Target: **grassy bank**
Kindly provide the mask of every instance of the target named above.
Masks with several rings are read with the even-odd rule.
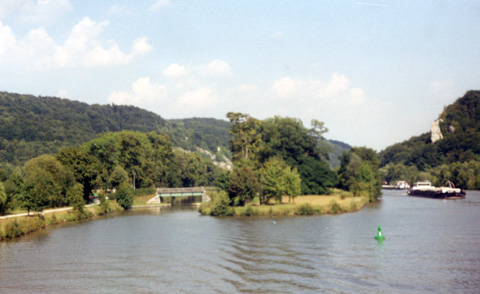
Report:
[[[315,195],[299,196],[290,202],[288,197],[283,197],[281,203],[276,204],[270,203],[265,205],[261,205],[255,202],[251,204],[241,207],[231,207],[225,215],[240,216],[286,216],[307,215],[330,214],[334,214],[354,212],[363,208],[368,202],[368,197],[362,196],[354,197],[351,193],[339,190],[335,190],[332,195]],[[213,203],[206,203],[201,206],[200,212],[205,215],[214,215],[214,210]]]
[[[13,238],[28,234],[39,230],[51,225],[92,218],[98,216],[110,213],[117,212],[124,210],[114,201],[107,201],[103,204],[89,207],[85,207],[83,212],[73,210],[49,213],[42,216],[35,215],[22,217],[18,217],[10,219],[4,219],[0,220],[0,240],[4,240]]]

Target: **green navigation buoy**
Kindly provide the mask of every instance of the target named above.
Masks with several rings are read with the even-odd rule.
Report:
[[[386,239],[385,238],[385,237],[382,233],[382,231],[380,225],[378,227],[378,231],[376,237],[375,235],[375,239],[380,240]]]

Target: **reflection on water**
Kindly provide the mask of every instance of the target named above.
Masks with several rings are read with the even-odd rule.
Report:
[[[216,218],[201,216],[192,208],[175,207],[171,209],[161,208],[130,211],[115,217],[69,225],[43,231],[9,242],[0,243],[0,293],[154,293],[316,293],[320,292],[391,293],[448,292],[475,293],[480,287],[480,193],[469,191],[466,199],[450,201],[409,197],[400,191],[386,191],[382,200],[356,213],[332,216],[276,218],[275,222],[270,218]],[[373,239],[380,224],[386,240],[380,241]]]

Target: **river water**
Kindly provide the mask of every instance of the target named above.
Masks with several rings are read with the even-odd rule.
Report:
[[[193,208],[172,208],[135,210],[94,221],[77,223],[45,230],[9,242],[0,242],[0,293],[480,293],[480,192],[468,192],[466,200],[440,200],[410,197],[399,191],[385,191],[382,199],[358,212],[350,214],[278,218],[217,218],[201,216]],[[387,239],[380,243],[373,238],[380,224]]]

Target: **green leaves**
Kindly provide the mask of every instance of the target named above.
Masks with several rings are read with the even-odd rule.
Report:
[[[370,201],[373,201],[379,197],[381,193],[381,186],[382,178],[378,168],[379,162],[377,158],[376,153],[374,150],[364,147],[355,147],[348,152],[344,152],[341,157],[341,166],[338,172],[341,187],[354,193],[354,195],[363,195],[368,196]]]
[[[230,193],[232,198],[236,199],[236,204],[242,206],[252,200],[256,195],[260,193],[260,183],[258,173],[255,173],[251,165],[248,161],[242,161],[241,164],[237,165],[233,171],[229,183],[229,187]]]
[[[274,169],[282,170],[286,168],[274,167],[277,163],[268,163],[270,159],[276,157],[291,168],[295,168],[295,174],[299,176],[302,181],[298,181],[291,176],[290,181],[290,187],[298,182],[302,190],[298,193],[298,187],[289,190],[289,194],[297,195],[302,193],[319,194],[327,193],[329,188],[335,186],[335,176],[323,159],[331,149],[328,145],[324,143],[323,134],[328,131],[322,122],[312,119],[312,129],[304,128],[302,121],[294,118],[277,116],[261,121],[252,118],[247,114],[230,112],[227,116],[232,124],[231,131],[231,145],[234,162],[238,163],[241,159],[249,161],[250,167],[254,173],[258,173],[262,168],[268,171],[263,181],[271,181],[264,184],[268,197],[280,198],[279,191],[283,193],[287,190],[275,174]],[[231,191],[235,198],[240,196],[241,190],[234,184]]]
[[[271,198],[275,198],[277,202],[281,202],[281,197],[284,195],[293,197],[298,196],[301,192],[301,187],[300,189],[301,181],[300,176],[295,168],[294,170],[284,162],[281,158],[277,157],[273,157],[265,163],[265,167],[263,187],[264,193],[267,197],[266,201]]]
[[[43,155],[28,161],[25,165],[25,175],[23,189],[22,201],[24,207],[37,211],[41,211],[46,207],[60,207],[68,204],[66,197],[66,193],[70,186],[72,186],[74,182],[74,175],[66,168],[54,157],[50,155]]]
[[[127,209],[131,207],[133,203],[133,188],[130,183],[126,182],[123,182],[119,187],[115,195],[116,198],[119,205],[121,206],[125,209]]]
[[[4,185],[4,183],[2,182],[0,182],[0,215],[4,215],[5,212],[8,204],[8,200]]]

